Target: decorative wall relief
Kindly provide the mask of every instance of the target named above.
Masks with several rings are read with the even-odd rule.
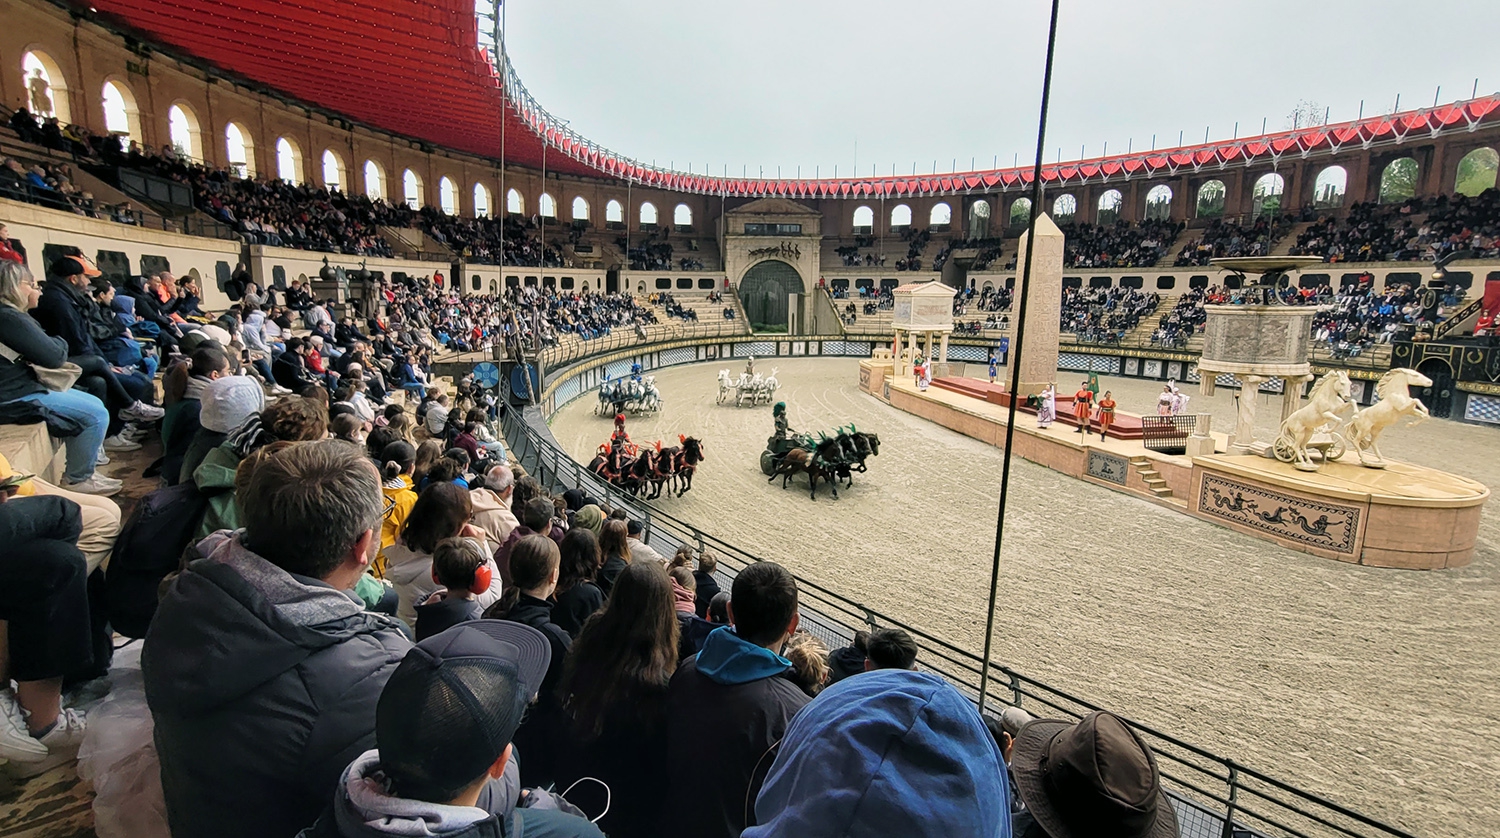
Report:
[[[1345,554],[1354,554],[1361,512],[1359,507],[1310,500],[1205,474],[1199,494],[1198,512],[1236,524],[1259,530],[1279,538]]]

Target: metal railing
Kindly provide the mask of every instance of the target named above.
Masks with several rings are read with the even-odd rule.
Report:
[[[1130,722],[1156,753],[1164,784],[1173,803],[1183,838],[1254,838],[1260,836],[1371,838],[1411,834],[1146,725]],[[801,624],[831,649],[851,644],[855,630],[888,627],[902,628],[918,642],[921,667],[945,678],[976,701],[980,676],[987,665],[995,698],[1043,717],[1077,719],[1101,707],[1091,701],[1021,673],[997,661],[986,662],[972,652],[812,582],[798,578]],[[629,495],[593,474],[557,446],[539,409],[508,409],[502,414],[499,428],[513,457],[543,485],[556,492],[577,487],[615,508],[624,508],[644,526],[643,538],[666,555],[682,545],[718,553],[721,582],[727,584],[740,569],[764,559],[726,542],[640,498]]]
[[[633,325],[613,328],[610,334],[584,340],[569,333],[556,345],[538,352],[538,360],[545,369],[558,370],[586,357],[609,354],[617,351],[671,341],[744,336],[750,334],[746,322],[737,316],[735,320],[674,321],[644,326],[645,338],[641,337]]]

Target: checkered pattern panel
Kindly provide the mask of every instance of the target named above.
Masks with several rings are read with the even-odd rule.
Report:
[[[868,357],[872,350],[870,342],[824,341],[822,345],[822,354],[826,356],[845,356]]]
[[[747,357],[753,355],[759,357],[776,355],[776,343],[768,341],[740,343],[733,344],[733,357]]]
[[[1226,373],[1218,375],[1215,380],[1217,386],[1238,388],[1241,384],[1235,375]]]
[[[949,360],[979,363],[985,363],[988,359],[988,351],[985,347],[966,345],[949,345]]]
[[[1102,356],[1077,353],[1059,353],[1058,368],[1062,370],[1071,370],[1095,372],[1114,375],[1119,373],[1121,358],[1112,356]]]
[[[694,362],[696,358],[696,353],[694,347],[680,347],[661,351],[658,355],[658,365],[662,367]]]
[[[1085,355],[1074,353],[1059,353],[1058,360],[1058,368],[1064,370],[1076,370],[1085,371],[1091,369],[1090,361],[1092,356]]]
[[[1281,393],[1285,388],[1285,383],[1283,379],[1277,378],[1262,383],[1259,388],[1260,392],[1269,393]]]
[[[605,371],[609,380],[614,380],[623,377],[628,377],[631,372],[633,363],[635,363],[635,359],[627,359],[610,363],[605,367]]]
[[[1465,418],[1469,420],[1495,424],[1500,424],[1500,397],[1470,394],[1467,401],[1465,412]]]
[[[1201,381],[1201,377],[1198,372],[1196,364],[1189,364],[1184,380],[1189,382],[1196,383]]]
[[[564,404],[578,396],[582,389],[582,382],[580,378],[575,377],[569,379],[561,384],[554,393],[554,399],[556,404]]]

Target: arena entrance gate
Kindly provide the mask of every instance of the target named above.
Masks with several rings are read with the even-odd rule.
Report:
[[[799,273],[790,264],[777,260],[767,260],[754,265],[740,281],[739,294],[751,326],[756,330],[785,329],[789,323],[788,310],[789,295],[803,293],[803,284]]]
[[[1431,415],[1436,418],[1448,418],[1451,413],[1454,382],[1452,369],[1446,361],[1439,359],[1430,359],[1419,365],[1418,371],[1433,382],[1430,387],[1412,388],[1418,391],[1414,395],[1427,407]]]

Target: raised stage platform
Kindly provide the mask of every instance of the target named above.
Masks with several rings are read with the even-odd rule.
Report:
[[[1328,463],[1315,473],[1300,472],[1288,464],[1256,455],[1229,455],[1224,436],[1214,434],[1216,454],[1194,457],[1163,454],[1143,447],[1140,416],[1118,413],[1116,421],[1121,432],[1101,441],[1096,433],[1080,435],[1070,413],[1072,399],[1058,399],[1058,421],[1045,430],[1035,427],[1034,411],[1021,404],[1017,413],[1026,417],[1015,429],[1015,453],[1023,458],[1098,485],[1137,496],[1190,515],[1297,550],[1330,559],[1379,567],[1433,569],[1463,566],[1472,559],[1482,507],[1491,492],[1480,483],[1423,466],[1392,462],[1384,469],[1363,468],[1357,461]],[[919,391],[910,376],[891,376],[888,362],[861,362],[861,388],[893,406],[997,447],[1004,447],[1009,398],[1001,388],[973,379],[935,379],[927,391]]]

